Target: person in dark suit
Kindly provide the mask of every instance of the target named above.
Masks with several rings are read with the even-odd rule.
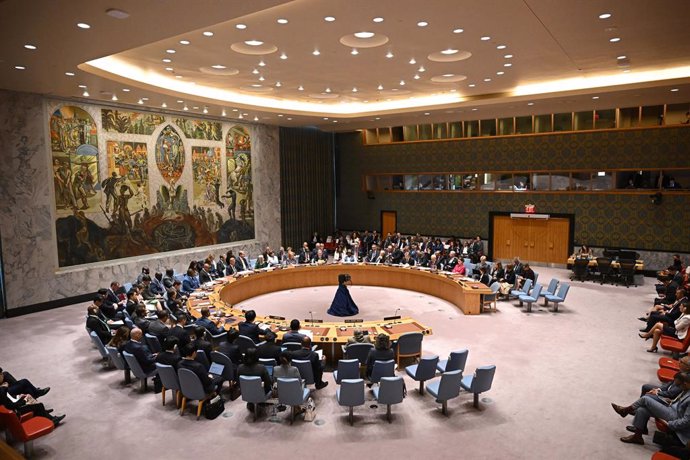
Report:
[[[124,347],[124,351],[125,351],[133,355],[145,373],[151,373],[155,368],[155,355],[151,353],[147,345],[142,342],[143,333],[141,329],[135,327],[130,334],[130,340]]]
[[[245,321],[239,323],[238,326],[239,334],[250,338],[256,343],[260,342],[260,337],[265,336],[265,331],[260,329],[254,322],[256,318],[256,314],[254,310],[249,310],[245,312]]]
[[[106,301],[112,304],[116,304],[120,302],[120,298],[117,293],[121,290],[120,284],[116,281],[110,282],[110,287],[107,291],[106,296]]]
[[[248,348],[245,352],[242,364],[240,364],[237,371],[238,377],[238,381],[240,376],[257,376],[261,378],[266,394],[272,390],[272,380],[267,370],[264,365],[258,362],[257,352],[256,348]]]
[[[202,269],[199,274],[199,283],[202,285],[206,283],[210,282],[214,279],[210,272],[211,268],[209,264],[205,263]]]
[[[227,356],[234,364],[239,365],[242,358],[242,354],[238,345],[235,344],[235,341],[239,335],[239,333],[236,328],[232,328],[227,332],[226,341],[219,344],[218,351],[222,353]]]
[[[167,268],[165,274],[162,279],[162,282],[165,289],[169,289],[173,287],[173,282],[175,281],[174,274],[174,269],[170,268]]]
[[[195,339],[191,343],[195,350],[199,351],[200,350],[204,352],[209,363],[212,361],[211,356],[212,347],[212,343],[205,339],[206,329],[201,326],[196,326],[194,330],[195,334]]]
[[[301,326],[299,319],[292,319],[290,325],[290,331],[285,333],[282,338],[282,342],[285,343],[290,342],[294,342],[301,343],[303,338],[306,337],[304,334],[299,333]]]
[[[189,268],[186,275],[184,277],[182,283],[182,292],[188,295],[192,293],[192,292],[200,287],[199,281],[196,272],[193,268]]]
[[[307,242],[304,242],[302,247],[299,251],[298,256],[298,261],[300,264],[309,263],[311,259],[311,251]]]
[[[223,328],[219,326],[219,321],[215,321],[211,319],[210,314],[210,310],[207,306],[201,308],[201,318],[198,318],[195,324],[203,327],[207,329],[212,335],[216,335],[220,334],[224,332]]]
[[[178,364],[178,369],[188,369],[195,373],[201,382],[205,392],[210,395],[215,392],[218,382],[214,382],[214,379],[208,374],[208,370],[204,366],[204,365],[195,360],[197,352],[193,345],[191,344],[181,349],[182,357]]]
[[[280,346],[276,344],[276,334],[269,330],[267,330],[264,337],[265,343],[257,348],[257,358],[262,359],[262,358],[269,359],[273,358],[278,362],[280,355],[282,350]]]
[[[305,360],[309,360],[313,371],[316,390],[321,389],[327,386],[329,382],[323,381],[323,368],[320,360],[318,354],[311,350],[311,339],[308,337],[304,337],[302,341],[302,348],[291,353],[292,359]]]
[[[479,282],[487,286],[487,287],[490,286],[491,282],[491,278],[489,274],[487,273],[486,268],[482,267],[480,270],[480,273]]]
[[[236,258],[233,256],[228,259],[228,263],[225,270],[225,275],[228,276],[232,276],[238,273],[239,271],[237,268],[237,263]]]
[[[179,315],[174,322],[173,328],[172,326],[169,332],[168,337],[175,337],[177,340],[178,348],[185,346],[191,342],[189,334],[184,327],[187,323],[188,320],[187,315]]]
[[[29,380],[24,378],[18,380],[10,373],[0,368],[0,387],[5,387],[10,395],[20,395],[27,394],[36,399],[46,394],[50,391],[50,387],[40,388],[33,385]]]
[[[94,298],[94,304],[98,306],[101,313],[109,320],[117,321],[123,319],[124,315],[122,312],[125,308],[124,305],[117,303],[111,303],[106,300],[108,290],[103,288],[98,290],[98,295],[101,299]]]
[[[225,276],[225,272],[227,267],[227,262],[224,255],[220,255],[215,268],[216,276],[221,277]]]
[[[160,272],[156,272],[151,280],[150,288],[149,288],[152,293],[158,296],[163,296],[166,290],[162,280],[163,280],[163,274]]]
[[[157,363],[171,366],[176,370],[177,370],[179,362],[182,359],[176,351],[179,342],[177,338],[173,336],[168,336],[163,342],[162,347],[163,351],[156,356],[155,361]]]
[[[387,361],[395,358],[394,350],[392,350],[389,336],[385,334],[377,334],[375,341],[374,348],[369,351],[366,362],[366,375],[369,379],[372,373],[375,361]]]
[[[87,309],[86,327],[97,334],[99,338],[104,345],[110,341],[112,335],[110,327],[107,323],[106,319],[101,315],[98,306],[95,305],[96,299],[94,299],[94,305],[89,306]],[[100,301],[101,297],[99,295],[98,300]]]
[[[161,310],[157,312],[157,319],[150,322],[147,333],[156,336],[161,343],[165,337],[169,334],[169,327],[167,323],[169,318],[169,314],[167,310]]]
[[[520,284],[521,288],[524,284],[525,280],[530,279],[533,283],[535,278],[535,274],[527,262],[523,267],[521,277]]]
[[[45,407],[42,403],[37,402],[34,398],[24,394],[13,394],[8,392],[8,388],[5,386],[0,386],[0,404],[6,408],[13,411],[19,416],[31,412],[36,416],[44,417],[50,419],[56,428],[67,415],[52,416],[50,412]]]
[[[148,314],[145,304],[139,303],[135,311],[135,315],[132,318],[136,327],[140,329],[145,333],[147,332],[151,321],[147,318]]]
[[[135,313],[136,309],[138,305],[138,301],[136,297],[136,290],[131,289],[127,292],[126,297],[125,310],[131,318]]]
[[[246,271],[251,270],[251,267],[249,262],[244,251],[239,251],[236,264],[236,267],[238,271]]]
[[[656,306],[658,309],[650,313],[648,317],[641,317],[640,320],[646,320],[647,324],[645,328],[639,330],[642,332],[649,332],[657,322],[663,322],[672,325],[680,316],[680,304],[687,300],[685,289],[678,289],[676,293],[676,301],[671,305],[669,310],[667,311],[660,305]]]

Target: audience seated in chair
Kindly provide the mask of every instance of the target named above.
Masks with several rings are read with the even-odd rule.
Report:
[[[130,340],[124,345],[123,350],[133,355],[144,372],[148,374],[155,370],[155,355],[153,355],[147,345],[142,342],[144,332],[140,329],[135,327],[130,334]]]
[[[291,363],[292,359],[291,352],[287,351],[281,351],[278,361],[279,365],[273,368],[273,379],[275,380],[279,378],[301,378],[299,371],[296,367],[292,366]]]
[[[245,352],[242,364],[238,368],[237,372],[238,378],[241,376],[253,376],[260,377],[263,383],[265,393],[267,393],[272,390],[272,380],[266,368],[263,364],[259,363],[256,354],[256,348],[248,348]]]
[[[282,339],[282,343],[293,342],[301,343],[303,338],[307,336],[299,332],[301,325],[299,319],[292,319],[290,323],[290,330],[283,335]]]
[[[220,319],[212,319],[210,316],[210,310],[207,306],[203,306],[200,311],[201,317],[197,319],[196,324],[197,326],[201,326],[207,329],[212,335],[216,335],[221,334],[224,330],[220,325]]]
[[[364,334],[364,331],[360,328],[355,328],[353,335],[353,336],[348,338],[348,344],[355,343],[371,343],[371,340],[369,335],[368,334]]]
[[[304,337],[302,341],[302,349],[291,352],[292,359],[306,360],[310,361],[315,381],[315,386],[317,390],[326,387],[329,383],[323,380],[323,367],[318,354],[311,350],[311,339],[308,337]]]
[[[275,343],[276,338],[276,334],[269,330],[267,330],[264,336],[265,342],[257,347],[257,359],[273,359],[277,362],[280,356],[281,352],[281,346]]]
[[[175,337],[171,335],[166,337],[162,344],[162,351],[156,355],[155,362],[161,364],[172,366],[177,371],[181,357],[179,354],[179,349],[183,347],[178,347],[180,341]]]
[[[370,378],[372,373],[375,361],[386,361],[395,359],[395,354],[391,346],[390,337],[386,334],[377,334],[374,345],[374,348],[370,350],[366,362],[366,374],[367,378]]]
[[[208,372],[205,366],[196,360],[197,351],[191,343],[180,350],[182,357],[179,361],[177,367],[179,369],[186,369],[192,371],[199,379],[203,387],[206,394],[211,394],[219,390],[222,383],[222,377],[212,377]]]
[[[192,347],[196,350],[202,350],[206,356],[208,362],[212,362],[211,355],[211,351],[213,351],[212,343],[206,340],[206,329],[203,327],[197,325],[194,329],[194,335],[195,339],[191,343]]]
[[[219,346],[217,351],[227,356],[235,365],[240,365],[242,358],[242,354],[239,346],[235,342],[239,335],[237,328],[232,328],[227,331],[226,338],[226,342],[221,342]]]
[[[647,339],[654,338],[651,347],[646,351],[651,352],[657,352],[658,348],[657,346],[662,334],[682,341],[688,333],[688,329],[690,326],[690,301],[681,302],[680,309],[680,316],[672,323],[660,321],[655,324],[649,332],[639,334],[641,338]]]
[[[99,338],[104,345],[110,341],[112,336],[111,329],[107,319],[100,313],[99,306],[95,303],[98,301],[102,301],[101,295],[94,299],[94,304],[89,306],[87,309],[86,327],[97,334]]]
[[[129,327],[123,326],[118,328],[114,335],[108,343],[107,346],[113,347],[117,349],[120,353],[123,351],[124,347],[130,339],[130,335],[131,331]]]

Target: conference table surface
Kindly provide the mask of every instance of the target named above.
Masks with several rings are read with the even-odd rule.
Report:
[[[644,260],[635,260],[635,270],[640,271],[644,270]],[[596,258],[588,258],[589,260],[588,267],[597,267],[598,265]],[[570,256],[567,261],[568,266],[572,266],[577,258],[574,256]],[[620,263],[616,260],[611,260],[611,266],[616,269],[620,268]]]

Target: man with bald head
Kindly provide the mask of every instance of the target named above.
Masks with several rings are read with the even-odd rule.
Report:
[[[323,368],[320,360],[318,354],[311,350],[311,340],[307,335],[301,340],[302,348],[291,353],[292,359],[305,360],[310,361],[314,377],[315,387],[317,390],[326,387],[329,383],[322,380],[323,374]]]
[[[151,372],[156,368],[155,363],[155,354],[152,354],[147,345],[142,342],[143,335],[143,331],[135,326],[130,333],[130,341],[125,344],[124,350],[133,355],[145,373]]]

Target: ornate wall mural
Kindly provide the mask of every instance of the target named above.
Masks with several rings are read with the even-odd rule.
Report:
[[[76,214],[82,214],[90,212],[99,212],[100,195],[98,159],[98,136],[96,124],[91,116],[83,109],[72,106],[62,106],[53,112],[50,119],[50,129],[56,209],[58,215]]]
[[[255,235],[252,195],[251,146],[249,131],[241,126],[230,127],[226,140],[226,157],[233,170],[224,178],[222,173],[223,123],[167,118],[161,115],[102,109],[99,127],[84,109],[77,107],[60,107],[50,118],[55,178],[56,228],[59,266],[63,267],[122,258],[252,239]],[[177,124],[186,137],[204,140],[204,146],[185,147],[182,137],[172,123]],[[98,156],[99,131],[108,132],[106,139],[100,138],[101,145],[105,145],[106,155]],[[192,159],[192,173],[185,172],[185,160],[188,153]],[[84,210],[81,199],[86,196]]]

